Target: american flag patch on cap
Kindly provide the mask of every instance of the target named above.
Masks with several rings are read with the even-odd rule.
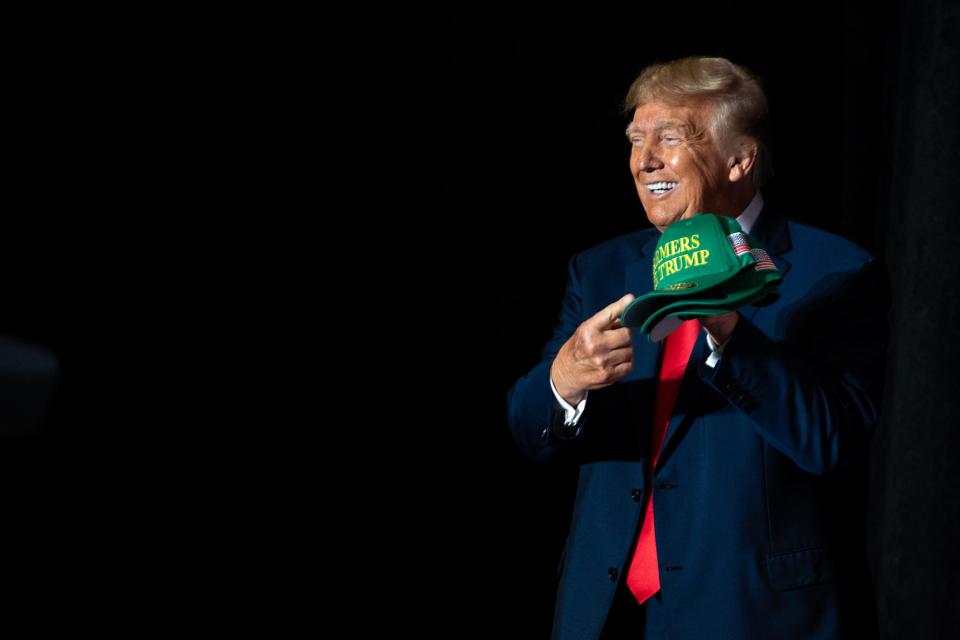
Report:
[[[755,270],[759,271],[762,270],[776,270],[776,267],[764,249],[754,248],[750,250],[756,261]]]
[[[737,256],[739,256],[751,250],[751,248],[744,234],[740,232],[735,232],[727,236]]]

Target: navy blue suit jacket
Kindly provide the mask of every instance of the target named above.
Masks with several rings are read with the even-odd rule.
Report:
[[[838,236],[785,218],[765,207],[751,232],[764,245],[783,276],[780,299],[772,306],[740,308],[740,320],[715,369],[704,364],[710,352],[702,331],[690,358],[650,486],[645,481],[661,344],[651,343],[638,331],[633,332],[634,370],[615,384],[590,392],[584,413],[574,428],[564,427],[562,412],[550,389],[549,368],[559,349],[583,321],[629,292],[639,296],[651,290],[651,262],[659,232],[652,228],[618,237],[573,256],[559,320],[538,364],[508,390],[508,425],[523,454],[538,462],[565,461],[580,466],[569,535],[562,554],[553,625],[553,639],[598,638],[618,585],[625,577],[639,530],[644,492],[653,491],[661,591],[645,604],[647,638],[832,639],[876,634],[873,595],[863,547],[864,475],[869,434],[877,423],[887,345],[888,276],[869,252]]]

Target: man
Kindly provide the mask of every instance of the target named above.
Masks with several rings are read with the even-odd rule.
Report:
[[[562,556],[553,627],[554,639],[613,637],[684,638],[844,638],[876,635],[871,586],[856,516],[863,516],[862,481],[869,435],[877,422],[886,350],[887,279],[873,256],[844,238],[792,221],[765,206],[759,188],[771,174],[766,98],[755,75],[723,58],[687,58],[645,68],[628,92],[630,168],[642,204],[654,228],[620,236],[571,257],[569,279],[558,322],[538,364],[508,391],[508,425],[519,448],[535,461],[562,460],[580,465],[569,535]],[[654,408],[668,383],[660,384],[664,345],[620,325],[620,314],[631,300],[652,290],[651,265],[659,234],[671,224],[701,212],[732,217],[765,247],[783,277],[777,303],[687,321],[692,348],[654,451]],[[831,189],[837,176],[820,166],[810,188]]]

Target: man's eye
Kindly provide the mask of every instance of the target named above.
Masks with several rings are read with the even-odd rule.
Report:
[[[639,146],[643,144],[643,140],[638,138],[633,138],[635,139],[631,139],[631,143],[635,146]]]

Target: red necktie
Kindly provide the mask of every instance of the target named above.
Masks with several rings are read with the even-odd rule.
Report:
[[[669,422],[679,387],[691,353],[700,331],[701,325],[697,319],[684,321],[679,328],[667,336],[657,391],[655,407],[649,471],[646,495],[646,507],[640,534],[627,577],[627,585],[639,603],[643,603],[660,589],[659,570],[655,536],[652,491],[652,475]]]

